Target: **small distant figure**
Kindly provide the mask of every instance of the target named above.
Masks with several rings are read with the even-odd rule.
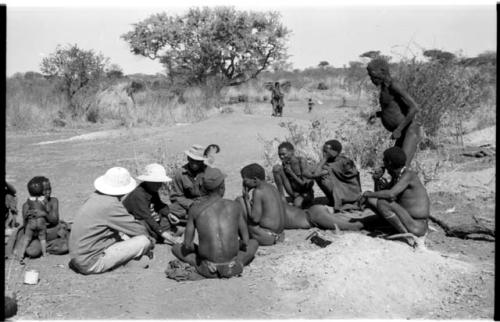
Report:
[[[203,156],[206,158],[205,163],[206,164],[213,167],[215,163],[215,155],[219,153],[220,151],[220,147],[216,144],[212,144],[208,145],[204,152]]]
[[[309,97],[308,102],[308,112],[311,113],[314,105],[314,103],[311,97],[310,99]]]
[[[35,236],[39,239],[41,246],[42,256],[47,256],[47,218],[49,211],[47,201],[44,195],[44,188],[43,184],[45,179],[44,177],[34,177],[29,181],[27,186],[30,196],[27,201],[23,205],[22,211],[23,213],[23,220],[25,224],[25,234],[21,245],[20,256],[21,263],[24,260],[26,249],[29,244]]]
[[[287,81],[280,84],[280,82],[275,82],[274,85],[271,81],[264,84],[265,88],[271,91],[272,116],[281,117],[283,112],[284,104],[284,95],[283,91],[288,91],[291,86],[291,82]]]
[[[380,94],[379,99],[381,110],[370,116],[368,122],[372,123],[375,118],[380,117],[383,125],[388,131],[392,132],[391,138],[395,140],[395,146],[402,148],[405,153],[407,158],[405,166],[410,165],[417,148],[417,146],[421,138],[421,126],[414,119],[419,110],[416,102],[400,84],[391,78],[388,62],[380,58],[375,58],[367,65],[367,70],[373,84],[380,87]]]
[[[410,237],[414,237],[414,241],[418,244],[419,238],[426,235],[428,228],[428,220],[430,213],[430,203],[426,189],[419,179],[417,173],[408,169],[405,165],[407,164],[407,159],[403,150],[398,147],[393,147],[384,151],[383,156],[383,162],[385,168],[392,178],[390,182],[380,182],[384,173],[383,171],[373,174],[376,192],[369,191],[363,192],[363,199],[364,203],[371,207],[402,235],[406,235]]]
[[[250,238],[256,239],[261,246],[269,246],[284,241],[285,233],[284,234],[285,218],[285,205],[276,187],[265,181],[265,171],[263,167],[255,163],[243,167],[241,173],[243,184],[243,196],[235,199],[241,203],[245,218],[247,221]]]

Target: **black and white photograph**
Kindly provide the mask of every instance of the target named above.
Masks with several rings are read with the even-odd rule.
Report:
[[[10,320],[274,320],[351,319],[495,320],[495,263],[497,4],[492,1],[282,1],[200,1],[24,1],[4,0],[6,53],[5,125],[4,318]]]

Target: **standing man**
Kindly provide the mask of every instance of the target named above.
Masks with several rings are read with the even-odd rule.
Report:
[[[278,191],[284,200],[285,199],[284,190],[289,195],[294,206],[301,208],[307,208],[312,204],[314,197],[313,187],[314,181],[303,175],[308,173],[308,166],[306,158],[295,156],[294,146],[289,142],[282,142],[278,147],[278,155],[283,164],[279,165],[275,165],[273,168],[273,175]]]
[[[142,223],[147,230],[150,236],[159,242],[163,242],[171,245],[178,241],[180,238],[172,235],[169,231],[171,227],[168,217],[169,211],[169,206],[162,202],[158,191],[165,183],[173,181],[166,174],[165,168],[159,164],[154,163],[146,166],[143,174],[136,178],[142,181],[130,194],[128,194],[123,201],[123,204],[129,213],[131,213],[136,219]]]
[[[281,117],[284,106],[284,95],[281,91],[279,82],[275,82],[275,84],[273,88],[272,89],[271,102],[273,109],[272,117],[273,116],[277,116]]]
[[[258,246],[257,240],[249,239],[248,229],[239,203],[223,198],[225,190],[224,180],[225,176],[217,168],[208,168],[203,179],[203,188],[209,194],[204,196],[189,209],[188,222],[186,227],[184,243],[173,245],[172,252],[177,258],[194,266],[199,274],[207,278],[227,278],[240,275],[244,266],[250,263],[256,253]],[[199,245],[194,245],[195,230],[199,235]]]
[[[421,138],[421,127],[414,118],[419,110],[417,104],[414,100],[402,86],[391,77],[388,63],[384,59],[378,58],[372,60],[367,67],[368,73],[373,84],[380,87],[380,94],[379,99],[381,110],[370,116],[369,121],[370,122],[377,117],[381,118],[382,123],[385,128],[392,133],[391,138],[395,140],[395,146],[400,147],[405,153],[407,158],[405,166],[410,165],[417,148],[417,146]]]
[[[169,219],[172,224],[177,225],[180,223],[186,223],[188,210],[194,202],[202,196],[206,195],[206,193],[202,187],[202,183],[205,172],[209,166],[204,162],[207,160],[204,156],[204,147],[197,145],[193,145],[190,149],[183,152],[186,154],[188,163],[181,167],[174,176],[170,198],[171,201]]]
[[[125,168],[115,167],[110,169],[103,175],[97,178],[94,183],[95,191],[81,207],[75,216],[69,240],[70,261],[68,266],[75,271],[85,275],[103,273],[125,264],[134,259],[139,260],[145,255],[150,254],[155,242],[149,237],[145,227],[130,214],[126,210],[121,201],[122,197],[136,188],[136,182]]]

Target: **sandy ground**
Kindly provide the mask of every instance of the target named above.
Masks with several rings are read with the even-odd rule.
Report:
[[[333,243],[323,250],[305,240],[309,230],[287,231],[285,243],[272,247],[260,248],[255,259],[240,278],[179,283],[166,278],[164,272],[169,260],[173,259],[168,245],[157,245],[151,267],[147,269],[131,267],[96,276],[80,276],[67,269],[68,256],[53,256],[29,261],[25,268],[12,261],[6,261],[6,291],[17,291],[19,302],[18,319],[115,319],[234,318],[254,319],[267,318],[364,318],[489,319],[493,318],[494,243],[446,237],[438,226],[437,231],[430,234],[425,252],[415,251],[406,244],[369,237],[363,234],[344,232],[340,234],[324,233]],[[228,176],[226,183],[226,198],[235,198],[241,191],[240,169],[247,163],[263,161],[263,149],[257,135],[268,139],[284,136],[284,129],[278,126],[279,122],[289,120],[305,121],[315,118],[334,120],[333,124],[354,110],[332,107],[338,105],[330,102],[315,107],[315,113],[306,114],[306,104],[292,102],[287,105],[284,119],[270,118],[270,106],[258,106],[251,115],[242,113],[242,107],[234,107],[235,113],[222,114],[199,123],[165,127],[121,129],[107,132],[84,129],[32,135],[7,133],[7,174],[19,191],[19,204],[26,199],[25,183],[34,175],[44,175],[51,178],[54,196],[59,197],[62,219],[71,221],[77,208],[91,192],[94,179],[113,166],[133,167],[148,161],[153,162],[152,156],[160,147],[173,157],[179,157],[190,144],[218,143],[222,149],[216,163]],[[432,211],[445,211],[454,205],[458,211],[472,202],[477,212],[489,213],[494,202],[494,183],[481,181],[495,174],[493,166],[466,173],[477,181],[457,182],[459,190],[448,182],[454,174],[442,174],[443,185],[437,180],[431,194]],[[26,269],[38,269],[41,281],[36,285],[21,284]],[[470,182],[484,190],[467,199]],[[454,192],[452,198],[441,191]]]

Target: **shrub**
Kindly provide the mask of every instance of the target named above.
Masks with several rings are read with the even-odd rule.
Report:
[[[328,90],[329,87],[324,83],[322,82],[320,82],[317,87],[318,90]]]

